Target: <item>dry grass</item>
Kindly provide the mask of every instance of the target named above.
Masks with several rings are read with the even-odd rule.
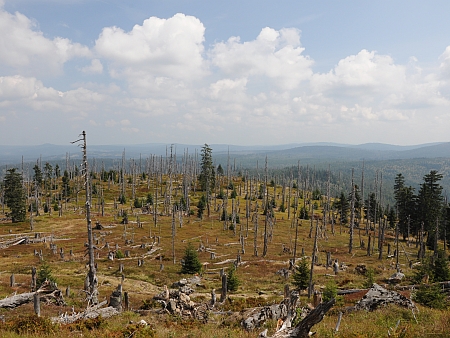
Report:
[[[211,288],[220,289],[219,272],[221,268],[228,269],[232,263],[226,260],[235,259],[240,248],[239,233],[246,234],[244,189],[238,199],[241,224],[237,226],[236,236],[231,230],[225,230],[217,212],[213,212],[211,217],[200,220],[195,216],[184,216],[182,228],[176,219],[175,253],[176,263],[172,260],[171,216],[158,216],[158,226],[153,226],[153,214],[143,214],[127,205],[119,205],[119,209],[127,210],[131,223],[126,226],[122,225],[111,200],[119,195],[119,186],[113,185],[111,190],[103,183],[106,200],[105,217],[101,216],[99,209],[94,204],[92,212],[92,224],[99,220],[106,228],[94,231],[98,244],[98,268],[100,299],[107,298],[122,279],[118,269],[120,262],[124,264],[124,290],[130,294],[130,308],[137,309],[146,301],[162,290],[163,285],[170,285],[184,276],[180,274],[180,261],[187,243],[191,242],[195,247],[203,245],[216,253],[216,259],[212,261],[209,252],[199,252],[200,261],[209,264],[203,274],[203,288],[198,288],[195,297],[208,300]],[[86,223],[83,210],[69,203],[60,218],[55,211],[34,218],[34,232],[29,232],[29,223],[17,224],[6,223],[0,224],[0,240],[24,234],[34,237],[34,233],[38,232],[45,236],[52,236],[57,247],[64,249],[65,258],[52,254],[49,242],[35,244],[11,246],[0,250],[0,297],[5,297],[15,292],[29,292],[31,266],[39,267],[41,263],[34,250],[42,251],[45,262],[49,263],[61,289],[70,285],[73,294],[67,299],[69,306],[66,310],[50,305],[41,307],[43,316],[55,315],[61,311],[81,310],[84,306],[81,289],[87,272],[85,264]],[[248,306],[282,301],[283,286],[290,282],[275,273],[282,268],[287,268],[292,254],[283,251],[283,247],[293,248],[295,231],[286,213],[276,212],[276,221],[266,257],[261,257],[263,241],[264,216],[259,215],[258,258],[253,255],[254,232],[253,224],[249,221],[249,233],[242,258],[243,263],[236,272],[241,284],[238,291],[230,296],[236,302],[228,307],[236,311]],[[435,337],[443,337],[450,324],[450,314],[423,308],[417,316],[417,322],[408,311],[389,307],[373,313],[364,312],[345,315],[339,333],[332,333],[338,316],[336,310],[316,327],[320,337],[386,337],[389,328],[394,327],[400,318],[399,330],[405,328],[405,337],[421,337],[428,333],[433,333]],[[376,255],[368,257],[365,249],[354,248],[352,255],[348,254],[348,228],[336,226],[334,236],[328,224],[327,236],[319,239],[319,265],[314,268],[314,281],[317,288],[324,287],[327,282],[334,279],[339,288],[361,288],[366,278],[354,272],[356,265],[362,263],[374,269],[376,282],[383,284],[394,271],[393,259],[378,260]],[[61,328],[58,334],[67,331],[71,336],[96,337],[115,337],[129,322],[144,319],[153,325],[156,337],[256,337],[256,332],[248,333],[237,327],[221,326],[222,318],[217,318],[211,323],[181,322],[176,318],[148,315],[141,317],[131,312],[127,312],[117,318],[107,321],[107,326],[93,331],[68,332],[71,328]],[[311,255],[314,241],[308,237],[311,222],[302,220],[299,230],[298,245],[298,257],[303,247],[306,255]],[[332,252],[332,257],[348,265],[348,270],[335,276],[324,267],[327,251]],[[107,241],[113,251],[116,244],[123,253],[128,249],[131,257],[112,261],[107,260],[108,251],[104,246]],[[20,314],[32,313],[32,306],[27,305],[11,311],[0,311],[7,321],[14,320]],[[146,254],[152,244],[161,249],[146,258],[143,266],[138,267],[137,260]],[[147,190],[146,183],[141,183],[136,196],[143,197],[154,189]],[[406,274],[411,275],[406,258],[402,255],[400,262]],[[11,333],[0,326],[1,337],[17,337],[16,333]],[[350,305],[360,298],[360,294],[345,298],[346,305]],[[15,273],[16,285],[9,288],[9,275]],[[192,197],[191,207],[194,211],[200,193]],[[138,214],[143,227],[139,228],[136,223]],[[160,236],[159,246],[151,236]],[[355,232],[355,243],[359,242],[359,233]],[[273,330],[273,323],[267,323],[268,327]],[[125,239],[132,240],[132,244],[126,244]],[[145,249],[140,248],[140,244],[147,244]],[[367,242],[365,234],[361,233],[362,238]],[[304,303],[307,299],[302,295],[301,299]],[[161,262],[165,268],[160,271]],[[71,249],[74,256],[68,255]]]

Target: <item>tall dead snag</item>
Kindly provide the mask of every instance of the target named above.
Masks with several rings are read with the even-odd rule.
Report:
[[[93,236],[92,225],[90,217],[90,201],[89,176],[87,156],[86,134],[84,130],[81,134],[82,138],[71,143],[76,143],[83,140],[82,148],[83,154],[83,159],[82,174],[85,179],[86,203],[85,202],[86,210],[86,216],[88,236],[88,246],[89,266],[89,270],[88,274],[86,278],[86,291],[89,304],[98,304],[98,279],[96,273],[95,263],[94,246]]]
[[[317,246],[317,240],[319,228],[318,224],[318,220],[317,219],[316,225],[314,241],[314,245],[313,249],[310,273],[310,276],[308,290],[308,299],[310,299],[312,295],[313,291],[313,276],[314,266],[316,262]]]
[[[350,255],[352,253],[353,243],[354,222],[355,220],[355,194],[354,175],[354,168],[352,168],[351,185],[352,183],[351,200],[351,214],[350,223],[349,242],[349,251]]]
[[[266,155],[265,162],[265,173],[264,194],[264,206],[265,216],[264,233],[263,252],[263,256],[264,258],[267,254],[268,246],[268,224],[269,206],[268,208],[269,202],[268,198],[267,179],[268,181],[267,172],[267,157]]]

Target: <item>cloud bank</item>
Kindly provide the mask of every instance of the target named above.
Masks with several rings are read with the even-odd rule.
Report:
[[[119,27],[104,27],[91,47],[60,37],[48,38],[32,20],[20,13],[11,14],[0,8],[0,144],[65,143],[84,128],[91,132],[94,143],[142,143],[151,142],[257,144],[328,141],[352,143],[377,142],[408,144],[446,140],[450,100],[450,46],[443,46],[442,55],[436,55],[436,64],[424,70],[413,56],[408,64],[398,64],[391,56],[364,49],[340,60],[327,73],[314,72],[314,62],[301,42],[301,31],[294,28],[275,29],[265,26],[253,40],[242,41],[238,35],[205,47],[205,26],[198,18],[180,13],[168,18],[150,17],[127,31]],[[29,136],[18,137],[17,130],[30,128]],[[64,89],[47,83],[64,83]],[[57,131],[49,121],[58,121]]]

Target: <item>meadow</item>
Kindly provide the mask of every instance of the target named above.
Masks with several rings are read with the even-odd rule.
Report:
[[[259,200],[257,188],[265,181],[252,177],[253,191],[249,191],[249,179],[241,175],[217,179],[217,190],[211,193],[209,217],[206,210],[201,218],[197,215],[197,205],[203,194],[194,179],[189,184],[189,210],[172,212],[171,204],[180,204],[186,184],[181,174],[139,175],[128,175],[123,183],[92,174],[92,188],[91,222],[94,227],[95,258],[99,283],[99,301],[107,299],[119,283],[129,296],[129,305],[120,315],[110,318],[85,321],[68,325],[53,325],[48,318],[64,313],[83,311],[87,305],[83,290],[87,269],[87,226],[82,185],[75,176],[71,178],[72,194],[61,199],[61,179],[53,178],[51,189],[40,191],[38,216],[34,209],[31,223],[29,211],[25,222],[13,223],[3,216],[0,226],[0,298],[30,291],[31,269],[47,266],[61,291],[70,288],[65,299],[67,305],[41,304],[41,318],[35,317],[32,303],[12,309],[1,309],[0,336],[5,337],[79,336],[89,337],[255,337],[267,327],[270,335],[275,331],[276,321],[268,321],[260,328],[247,332],[236,322],[229,321],[229,311],[238,312],[247,308],[282,302],[285,284],[292,286],[292,276],[286,277],[278,272],[288,268],[297,242],[296,259],[304,253],[310,265],[314,242],[315,228],[320,229],[317,241],[317,260],[313,270],[314,289],[320,291],[333,283],[339,290],[366,289],[369,276],[358,272],[357,266],[363,264],[372,272],[373,282],[387,286],[387,280],[396,270],[396,255],[387,254],[387,246],[395,247],[395,229],[386,229],[382,259],[378,257],[377,249],[369,256],[363,243],[368,244],[368,235],[376,238],[376,229],[366,232],[361,219],[361,228],[355,228],[353,250],[349,254],[349,227],[330,217],[324,217],[323,209],[328,197],[322,194],[314,199],[311,191],[275,185],[266,190],[266,196]],[[450,313],[446,310],[431,309],[418,304],[418,312],[391,306],[371,312],[363,311],[344,313],[339,331],[334,331],[339,312],[352,305],[365,294],[361,292],[339,297],[339,301],[320,323],[313,328],[318,337],[450,337]],[[228,294],[227,299],[211,314],[207,323],[158,313],[159,305],[151,299],[165,287],[190,275],[181,274],[181,260],[189,243],[198,249],[198,256],[203,265],[200,282],[191,298],[196,302],[209,302],[211,289],[221,290],[220,269],[229,270],[239,254],[241,262],[235,271],[240,283],[237,291]],[[417,262],[417,250],[414,243],[409,246],[402,238],[398,260],[405,277],[400,285],[410,285],[414,271],[409,261]],[[267,235],[267,250],[264,256],[265,198],[273,204],[273,220]],[[347,268],[336,274],[326,264],[327,252]],[[298,210],[303,205],[315,210],[311,219],[298,219]],[[304,290],[300,295],[300,307],[312,302]],[[146,207],[136,207],[136,202],[145,204],[150,193],[153,201]],[[19,238],[29,238],[29,243],[13,245]],[[135,324],[143,319],[149,324],[145,329]],[[224,207],[229,218],[223,220]],[[13,273],[15,281],[14,285],[9,281]],[[226,195],[217,198],[220,190]],[[404,294],[409,297],[411,292],[407,289]],[[125,214],[129,223],[123,224]],[[115,259],[108,259],[111,251]],[[118,269],[123,263],[123,273]],[[233,190],[236,198],[230,198]]]

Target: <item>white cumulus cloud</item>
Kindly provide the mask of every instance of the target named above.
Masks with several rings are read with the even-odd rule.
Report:
[[[204,61],[202,55],[204,49],[203,45],[205,28],[198,18],[181,14],[177,14],[168,19],[162,19],[155,17],[151,17],[145,20],[142,25],[135,25],[131,31],[127,32],[118,27],[107,27],[103,29],[95,44],[95,49],[98,55],[108,61],[110,73],[113,77],[123,77],[131,81],[136,78],[143,77],[165,77],[184,80],[198,79],[204,72]]]
[[[101,74],[103,71],[103,66],[100,60],[98,59],[93,59],[90,65],[82,68],[82,72],[89,74]]]
[[[263,29],[255,40],[246,42],[241,42],[239,37],[231,37],[225,42],[216,43],[210,54],[212,63],[225,73],[230,74],[236,77],[253,76],[263,76],[272,80],[280,87],[286,89],[292,89],[298,86],[299,83],[310,78],[312,75],[311,67],[314,63],[309,57],[302,54],[304,50],[300,44],[300,31],[292,28],[278,30],[267,27]]]
[[[69,39],[58,37],[51,39],[46,38],[41,31],[37,31],[35,23],[24,15],[20,13],[11,14],[0,8],[0,44],[1,48],[0,57],[0,69],[5,69],[14,70],[24,75],[40,75],[49,73],[54,74],[61,72],[63,64],[74,57],[90,57],[91,53],[87,47],[77,43],[72,43]]]

